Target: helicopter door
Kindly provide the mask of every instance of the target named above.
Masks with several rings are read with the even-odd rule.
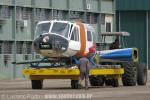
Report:
[[[72,29],[70,36],[70,40],[69,47],[73,50],[78,50],[76,51],[80,50],[81,45],[80,42],[79,28],[78,26],[74,26]]]

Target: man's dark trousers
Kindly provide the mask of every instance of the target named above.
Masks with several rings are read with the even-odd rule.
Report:
[[[89,64],[89,60],[85,57],[83,57],[79,59],[79,68],[80,72],[78,85],[79,83],[81,85],[82,80],[85,78],[85,88],[88,89],[89,73],[89,66],[88,68]]]

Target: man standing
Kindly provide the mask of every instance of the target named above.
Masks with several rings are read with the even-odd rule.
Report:
[[[120,44],[119,46],[119,40],[117,39],[114,40],[116,41],[112,43],[110,47],[110,50],[115,49],[119,49],[120,47],[119,48]]]
[[[85,89],[88,90],[88,86],[89,74],[89,60],[85,57],[83,57],[79,59],[79,68],[80,72],[78,84],[81,86],[81,83],[84,78],[85,78]]]

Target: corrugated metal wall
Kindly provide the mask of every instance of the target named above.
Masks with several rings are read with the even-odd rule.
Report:
[[[135,11],[123,11],[119,12],[116,14],[121,16],[118,16],[117,20],[118,22],[117,21],[118,32],[119,30],[119,26],[120,28],[120,31],[125,31],[130,32],[131,36],[129,37],[127,37],[126,42],[127,40],[128,47],[137,47],[139,51],[139,58],[140,62],[142,62],[146,63],[147,61],[147,44],[146,37],[147,39],[146,34],[146,14],[145,12]],[[120,26],[119,25],[119,17],[120,19]]]
[[[150,5],[150,0],[116,0],[116,8],[117,12],[116,16],[117,20],[116,19],[118,32],[120,27],[120,31],[127,31],[131,33],[131,38],[130,36],[128,40],[127,38],[128,43],[130,47],[133,46],[138,47],[139,51],[140,58],[140,62],[142,62],[147,63],[147,64],[150,70],[150,60],[149,62],[150,50],[149,48],[150,44],[150,38],[149,40],[150,34],[150,8],[149,3]]]
[[[150,10],[150,5],[149,7],[150,1],[150,0],[116,0],[117,4],[116,2],[116,9],[119,10]]]
[[[147,11],[147,20],[148,24],[147,22],[148,27],[146,28],[148,28],[147,31],[148,32],[147,36],[147,40],[148,44],[147,43],[148,47],[147,49],[148,51],[147,59],[148,61],[148,66],[150,70],[150,59],[149,61],[150,57],[150,11]]]

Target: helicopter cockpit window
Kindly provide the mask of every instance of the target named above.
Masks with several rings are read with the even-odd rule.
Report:
[[[45,33],[48,33],[51,25],[51,23],[47,22],[49,23],[44,23],[38,24],[36,30],[35,35],[35,39],[38,35],[39,36]]]
[[[51,32],[54,33],[61,35],[67,38],[68,38],[69,29],[70,25],[66,23],[55,22],[53,25],[52,30]]]
[[[74,33],[72,33],[71,38],[71,40],[75,40]]]
[[[77,28],[75,27],[72,32],[71,36],[71,40],[79,41],[78,32]]]
[[[92,41],[92,36],[90,31],[87,31],[87,41]]]
[[[96,34],[93,32],[92,31],[93,37],[93,41],[97,42],[96,41]]]

